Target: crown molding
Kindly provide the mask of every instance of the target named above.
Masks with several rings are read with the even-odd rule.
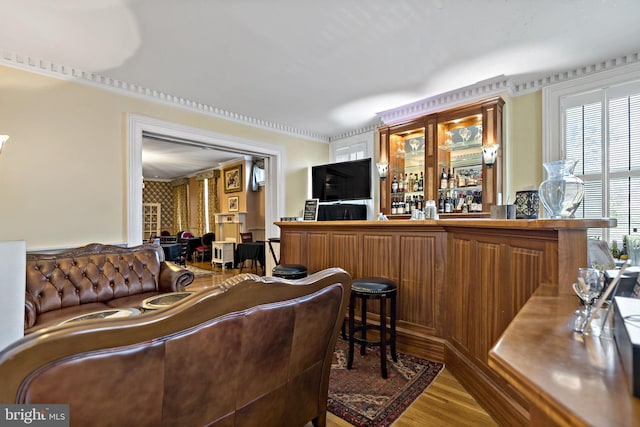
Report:
[[[377,113],[378,123],[329,137],[318,133],[260,119],[233,112],[119,80],[109,78],[100,74],[62,65],[25,55],[1,51],[0,64],[59,79],[92,86],[130,96],[187,110],[253,127],[320,142],[327,143],[376,130],[381,124],[394,124],[432,113],[452,108],[504,93],[513,97],[525,95],[540,90],[544,87],[593,74],[640,62],[640,53],[633,53],[566,71],[518,82],[506,76],[499,76],[411,103]]]
[[[329,138],[329,142],[332,142],[359,135],[366,133],[375,131],[383,124],[381,120],[377,120],[377,122],[366,127],[356,129],[332,136]]]
[[[406,121],[414,118],[459,106],[504,93],[514,97],[525,95],[540,90],[544,87],[563,82],[622,67],[631,64],[640,62],[640,53],[633,53],[611,59],[542,77],[517,82],[511,78],[500,76],[465,87],[430,97],[392,109],[377,113],[384,124],[393,124]]]
[[[468,103],[497,95],[506,92],[512,95],[513,91],[511,82],[506,76],[499,76],[471,85],[417,101],[393,109],[387,110],[377,113],[381,120],[385,124],[393,124],[403,122],[418,117],[444,110],[457,107]]]
[[[142,86],[107,77],[97,73],[85,71],[80,69],[54,63],[50,61],[6,51],[1,51],[0,64],[58,79],[87,85],[133,97],[167,105],[234,122],[249,126],[303,138],[318,142],[329,143],[329,137],[315,132],[299,129],[289,126],[240,114],[209,105],[193,101]]]

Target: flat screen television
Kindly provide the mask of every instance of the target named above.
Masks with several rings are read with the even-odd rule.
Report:
[[[312,166],[312,197],[318,199],[322,202],[326,202],[348,200],[354,200],[371,199],[371,158],[359,160]]]

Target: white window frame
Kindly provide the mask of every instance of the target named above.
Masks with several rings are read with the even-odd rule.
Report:
[[[581,97],[584,101],[593,95],[594,99],[599,97],[603,104],[603,122],[604,137],[608,142],[608,116],[606,112],[608,108],[608,101],[620,88],[634,84],[640,84],[640,63],[634,63],[556,84],[547,86],[542,89],[542,105],[543,109],[542,120],[542,156],[543,162],[564,159],[564,138],[565,134],[564,109],[572,104],[572,97]],[[609,215],[608,191],[603,198],[603,215]],[[598,93],[606,88],[609,93],[608,99]],[[608,229],[603,229],[602,234],[603,239],[608,241]],[[607,185],[607,181],[603,179],[603,185]],[[605,157],[607,150],[602,150]]]
[[[338,160],[339,155],[346,155],[350,158],[346,160],[358,160],[366,158],[373,158],[374,136],[373,132],[369,132],[338,140],[332,141],[330,144],[329,154],[331,164],[338,161],[344,161],[344,159]]]

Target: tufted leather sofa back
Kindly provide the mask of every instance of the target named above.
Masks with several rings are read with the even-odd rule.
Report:
[[[139,426],[302,426],[313,419],[314,425],[325,426],[329,376],[335,344],[349,300],[351,277],[343,270],[334,267],[295,281],[244,274],[232,279],[221,286],[197,292],[166,309],[127,318],[93,320],[65,324],[29,335],[0,353],[0,376],[4,383],[0,390],[0,403],[65,403],[70,405],[70,426],[134,425]]]
[[[128,248],[98,244],[91,244],[83,247],[55,254],[28,254],[26,262],[26,295],[35,305],[38,314],[57,309],[93,302],[102,302],[130,295],[157,290],[161,264],[164,260],[164,254],[160,246],[149,244]]]

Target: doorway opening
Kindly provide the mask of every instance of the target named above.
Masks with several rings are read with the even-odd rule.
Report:
[[[127,246],[134,246],[142,243],[142,187],[143,183],[142,168],[142,157],[143,135],[148,134],[163,135],[169,138],[173,138],[192,141],[202,146],[264,158],[266,182],[265,187],[265,236],[270,237],[279,237],[279,229],[274,224],[280,217],[284,209],[284,199],[277,196],[284,194],[284,148],[279,146],[223,134],[203,129],[195,128],[142,116],[130,114],[128,118],[127,133],[127,226]]]

